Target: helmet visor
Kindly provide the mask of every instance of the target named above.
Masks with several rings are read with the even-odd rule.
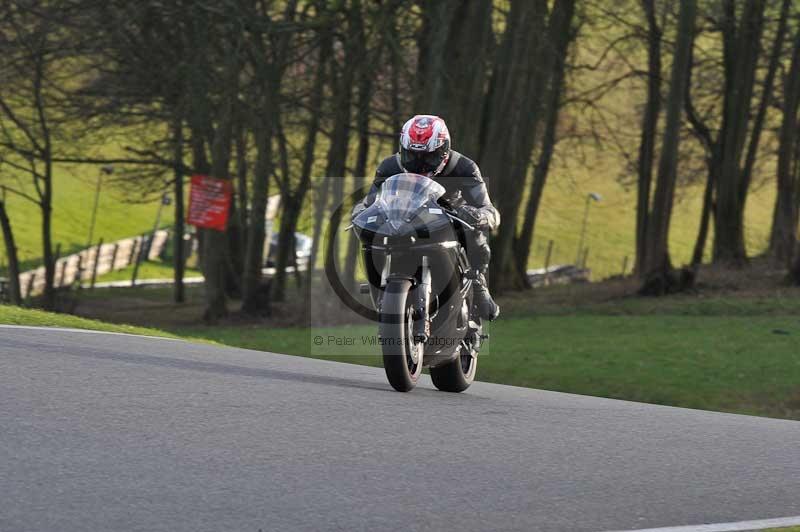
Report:
[[[431,152],[410,150],[406,149],[401,149],[401,165],[409,172],[421,174],[431,173],[437,170],[444,160],[447,152],[444,146]]]

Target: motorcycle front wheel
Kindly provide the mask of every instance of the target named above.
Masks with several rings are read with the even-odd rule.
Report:
[[[422,360],[423,352],[422,345],[415,342],[413,334],[413,312],[412,301],[409,295],[412,288],[411,280],[392,280],[386,286],[381,304],[379,334],[381,341],[384,367],[388,381],[395,390],[402,392],[408,392],[415,387],[422,372]]]
[[[472,383],[475,377],[477,366],[477,353],[462,343],[459,349],[459,355],[453,360],[445,365],[430,369],[430,376],[436,388],[442,391],[459,393],[467,389]]]

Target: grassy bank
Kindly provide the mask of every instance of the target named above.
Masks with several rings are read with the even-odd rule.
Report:
[[[9,325],[16,325],[71,328],[110,332],[176,338],[176,335],[156,329],[122,324],[114,324],[101,321],[83,318],[66,314],[58,314],[0,304],[0,324]]]
[[[56,176],[54,180],[53,230],[52,238],[54,245],[61,244],[61,254],[66,255],[86,247],[91,217],[98,169],[90,166],[78,167],[67,165],[56,165]],[[142,203],[142,197],[122,191],[106,182],[101,189],[96,225],[92,239],[95,243],[101,238],[108,242],[142,233],[152,229],[159,204],[158,200]],[[10,193],[7,198],[9,214],[18,248],[19,257],[25,269],[39,266],[41,261],[41,217],[37,205]],[[172,219],[172,208],[165,208],[162,214],[161,224],[169,224]],[[5,248],[0,244],[0,269],[6,265]]]

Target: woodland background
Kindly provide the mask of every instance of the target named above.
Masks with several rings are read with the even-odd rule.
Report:
[[[336,209],[359,195],[381,157],[393,153],[402,122],[414,113],[434,113],[446,118],[457,149],[478,161],[503,221],[493,240],[492,285],[497,293],[527,290],[526,269],[542,250],[541,231],[582,217],[587,183],[605,189],[592,225],[596,255],[618,238],[631,250],[631,266],[644,294],[661,295],[692,288],[702,262],[739,270],[756,258],[784,270],[789,282],[800,283],[800,256],[797,239],[800,198],[800,144],[797,133],[800,98],[800,7],[789,0],[619,0],[490,0],[150,1],[136,2],[84,0],[46,1],[0,0],[0,212],[12,298],[18,302],[19,247],[26,250],[22,260],[45,265],[47,283],[41,306],[56,306],[54,233],[61,208],[87,211],[92,200],[71,190],[75,174],[93,175],[113,163],[116,203],[100,218],[136,220],[142,203],[167,192],[173,197],[175,301],[183,300],[185,189],[189,175],[200,173],[234,181],[235,203],[228,231],[201,231],[201,268],[205,278],[205,318],[213,323],[238,304],[244,314],[261,314],[266,302],[291,298],[293,287],[313,282],[314,267],[295,283],[289,274],[294,231],[301,229],[314,236],[311,265],[319,265],[322,256],[341,256],[343,276],[354,285],[358,276],[356,241],[322,237],[347,225]],[[266,286],[262,278],[265,201],[273,193],[281,196],[276,274]],[[610,228],[630,228],[622,237]]]

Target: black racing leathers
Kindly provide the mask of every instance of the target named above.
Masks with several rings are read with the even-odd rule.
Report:
[[[491,203],[485,183],[476,162],[455,151],[451,151],[450,158],[442,173],[433,178],[447,190],[441,201],[455,207],[464,204],[472,207],[473,220],[480,231],[468,232],[471,242],[467,243],[471,263],[478,272],[483,272],[488,266],[491,254],[487,234],[498,227],[500,220],[499,213]],[[379,165],[371,188],[363,203],[365,207],[373,203],[380,187],[387,178],[405,171],[400,164],[399,155],[395,154],[383,160]]]

